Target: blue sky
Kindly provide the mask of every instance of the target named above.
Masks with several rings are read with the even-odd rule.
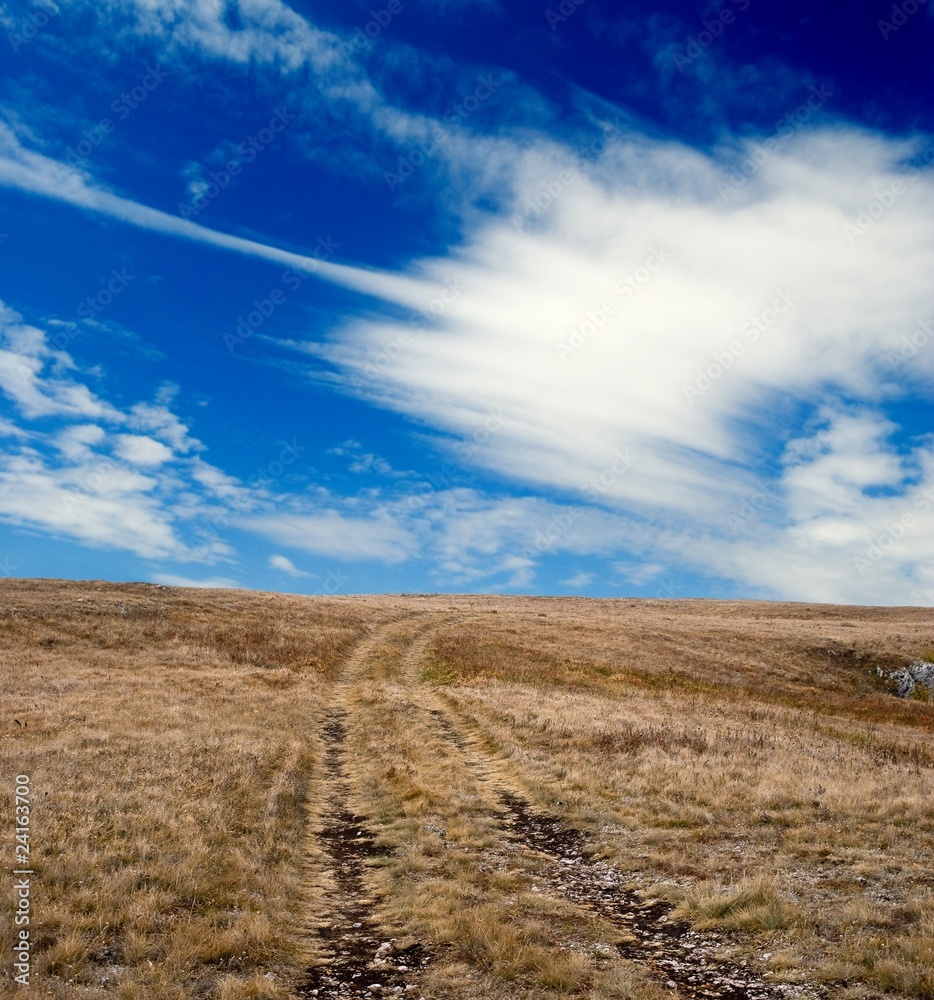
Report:
[[[0,570],[4,575],[139,580],[318,593],[425,591],[776,598],[873,604],[934,604],[934,198],[933,5],[914,1],[824,5],[733,0],[721,4],[403,0],[377,4],[264,0],[7,0],[0,4]]]

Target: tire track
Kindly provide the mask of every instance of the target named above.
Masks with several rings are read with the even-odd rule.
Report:
[[[743,966],[717,960],[714,953],[723,947],[723,940],[711,934],[703,934],[671,916],[673,906],[663,901],[647,901],[626,886],[623,874],[588,849],[584,835],[552,814],[533,807],[481,746],[477,738],[464,732],[443,700],[418,682],[426,650],[436,629],[410,643],[403,665],[414,696],[416,691],[440,738],[447,742],[478,781],[491,787],[500,806],[499,819],[507,838],[538,854],[543,862],[535,881],[556,895],[599,915],[620,932],[615,948],[620,957],[642,965],[658,981],[688,1000],[787,1000],[823,996],[812,986],[767,983]]]
[[[346,765],[349,714],[345,704],[349,687],[381,643],[399,626],[412,624],[414,616],[387,621],[361,642],[346,660],[343,678],[321,725],[322,763],[322,798],[310,852],[316,855],[331,892],[326,906],[327,916],[315,930],[326,957],[306,970],[305,979],[296,992],[298,996],[324,998],[372,998],[380,994],[418,996],[416,981],[431,957],[419,943],[397,950],[373,915],[374,900],[368,893],[364,874],[369,863],[387,854],[378,847],[368,827],[368,819],[353,812],[349,805],[350,788]]]

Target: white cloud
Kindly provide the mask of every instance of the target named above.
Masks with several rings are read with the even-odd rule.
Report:
[[[299,569],[286,557],[282,555],[271,555],[268,560],[268,564],[273,568],[284,572],[293,577],[309,577],[313,575]]]
[[[828,602],[894,604],[934,604],[934,440],[920,440],[910,450],[896,449],[890,437],[897,427],[868,408],[824,408],[811,437],[795,441],[786,458],[787,465],[774,490],[780,501],[777,509],[747,503],[731,512],[733,534],[726,539],[697,541],[697,552],[712,568],[773,594],[793,594],[802,599]]]
[[[203,445],[189,435],[187,426],[165,405],[141,402],[132,405],[126,421],[133,430],[146,432],[165,443],[174,451],[184,453],[203,449]],[[162,395],[161,391],[156,396]]]
[[[750,594],[860,603],[931,603],[934,597],[934,443],[928,437],[895,444],[899,429],[869,404],[822,404],[804,434],[786,442],[779,475],[770,480],[749,476],[753,487],[744,493],[713,483],[734,501],[710,515],[685,516],[678,507],[648,511],[619,499],[623,479],[640,473],[638,462],[611,462],[586,491],[587,502],[549,500],[540,496],[493,496],[476,490],[412,482],[407,492],[364,491],[357,496],[337,497],[319,488],[314,495],[291,496],[248,487],[191,452],[203,448],[165,405],[146,403],[111,412],[118,430],[110,431],[76,413],[57,413],[54,429],[10,427],[12,444],[0,459],[0,518],[9,523],[41,530],[92,546],[121,549],[148,559],[213,562],[233,554],[220,537],[187,543],[182,534],[206,523],[243,528],[296,550],[339,560],[369,560],[392,564],[421,558],[443,587],[477,587],[494,590],[530,588],[546,557],[564,552],[579,556],[627,555],[614,569],[640,586],[679,566],[744,584]],[[465,457],[481,458],[483,449],[497,448],[502,427],[474,439]],[[15,342],[47,363],[46,342],[31,333]],[[237,585],[231,580],[163,576],[162,581],[206,586]],[[66,377],[39,369],[35,387],[41,398],[51,398],[49,385]],[[285,554],[270,557],[269,566],[295,577],[306,576]],[[562,583],[575,589],[589,586],[594,574],[583,570]],[[142,422],[177,445],[177,452],[156,437],[135,432]],[[80,375],[70,357],[57,359],[75,385]],[[20,316],[0,311],[7,326],[22,328]],[[363,450],[356,441],[337,449],[351,457]]]
[[[742,190],[721,202],[716,185],[730,173],[732,163],[673,144],[636,138],[612,144],[591,172],[546,187],[551,177],[530,174],[529,158],[516,158],[514,212],[481,222],[462,248],[412,266],[410,276],[458,288],[421,332],[394,319],[349,322],[329,344],[312,348],[342,369],[348,388],[462,440],[471,461],[526,485],[569,491],[613,515],[618,539],[629,516],[661,525],[647,538],[630,538],[630,551],[661,565],[680,557],[689,568],[740,579],[774,596],[854,594],[880,602],[934,600],[919,553],[910,573],[851,582],[853,560],[832,561],[809,581],[785,550],[797,537],[807,536],[809,557],[820,562],[844,527],[809,512],[815,488],[828,510],[851,504],[845,532],[866,535],[883,508],[871,491],[883,485],[904,496],[911,484],[912,464],[877,446],[879,430],[868,429],[878,406],[934,384],[934,351],[921,352],[895,375],[888,361],[918,324],[934,315],[934,233],[924,222],[934,211],[932,173],[904,166],[920,145],[843,128],[797,135],[771,156]],[[781,449],[790,435],[789,417],[837,396],[861,402],[862,422],[836,424],[837,451],[783,480],[773,545],[763,557],[762,542],[724,535],[725,513],[772,479],[761,455]],[[366,365],[391,343],[406,345],[374,378]],[[611,475],[614,455],[629,452],[633,464],[625,474]],[[491,411],[504,419],[495,433],[479,436]],[[541,210],[526,207],[537,193],[550,190]],[[555,548],[571,548],[574,530],[556,540]],[[502,523],[488,528],[491,538],[512,530]],[[608,539],[604,551],[625,552]]]
[[[382,457],[370,452],[364,452],[360,442],[350,439],[341,445],[328,449],[328,453],[349,458],[351,462],[348,466],[349,471],[356,474],[374,473],[386,477],[405,477],[411,473],[396,471],[387,460]]]
[[[308,514],[271,514],[244,519],[242,526],[284,545],[306,552],[345,560],[373,560],[390,563],[400,562],[415,554],[419,545],[414,535],[389,518],[376,516],[366,518],[347,516],[336,510],[325,510]]]
[[[240,508],[249,506],[251,502],[251,495],[243,488],[238,479],[228,475],[221,470],[196,458],[190,465],[192,479],[198,483],[213,495],[224,500],[236,501]],[[253,497],[258,497],[262,495],[258,491]]]
[[[346,60],[341,57],[338,36],[316,28],[281,0],[238,0],[236,4],[213,0],[129,0],[98,0],[93,6],[98,13],[113,12],[122,19],[136,14],[135,33],[160,39],[171,48],[192,49],[208,56],[236,63],[273,63],[283,71],[290,72],[307,66],[320,74],[348,71]],[[229,26],[227,11],[235,12],[239,25],[235,28]]]
[[[0,461],[0,517],[12,523],[36,526],[71,537],[81,542],[128,550],[145,557],[160,558],[183,555],[182,548],[173,530],[170,517],[160,501],[150,494],[157,483],[123,470],[104,460],[58,468],[44,461],[37,455],[4,455]]]
[[[42,530],[95,547],[121,549],[145,558],[212,561],[229,556],[231,548],[221,540],[188,543],[182,539],[182,529],[217,514],[216,489],[198,492],[198,485],[223,478],[219,471],[187,453],[202,446],[188,435],[186,427],[162,404],[140,403],[121,411],[87,389],[72,358],[63,351],[51,349],[42,330],[23,324],[21,316],[0,303],[0,365],[9,377],[0,379],[0,388],[17,407],[27,427],[9,426],[18,446],[8,446],[0,457],[0,518],[8,523]],[[111,432],[87,418],[99,418],[120,430],[150,429],[155,436]],[[160,467],[172,459],[177,467],[169,473]],[[225,482],[225,499],[232,495],[230,481]],[[157,436],[175,446],[174,451]]]
[[[322,492],[316,507],[296,497],[289,500],[293,512],[245,518],[241,526],[292,548],[338,559],[369,559],[390,564],[420,558],[428,564],[428,571],[446,587],[482,585],[487,589],[514,589],[531,585],[542,557],[562,550],[584,555],[602,553],[609,547],[625,547],[637,532],[629,518],[595,508],[557,504],[535,497],[498,497],[463,488],[432,490],[425,483],[408,494],[391,497],[371,493],[341,499]]]
[[[23,415],[30,419],[49,416],[62,416],[98,420],[119,420],[119,415],[115,409],[100,399],[86,387],[65,374],[71,360],[47,346],[42,331],[21,323],[18,315],[6,310],[0,318],[0,389],[12,400]]]
[[[354,458],[349,467],[349,471],[356,474],[360,474],[374,472],[382,476],[390,476],[397,475],[390,464],[385,459],[372,453],[361,453]]]
[[[172,450],[153,438],[142,435],[118,435],[115,440],[115,452],[119,457],[133,465],[148,467],[157,467],[169,461],[174,457]]]
[[[11,422],[4,418],[0,418],[0,436],[9,437],[14,437],[22,439],[28,437],[28,433]]]
[[[387,512],[408,519],[434,564],[434,574],[441,580],[461,586],[503,577],[498,589],[529,586],[535,578],[541,559],[564,552],[586,557],[637,548],[642,528],[626,513],[608,511],[596,506],[556,502],[534,496],[492,496],[473,489],[453,488],[424,494],[421,490],[388,506]]]
[[[628,582],[640,587],[657,578],[664,572],[665,567],[658,563],[647,562],[637,563],[631,563],[624,561],[618,561],[613,564],[613,570],[621,576]]]
[[[106,433],[103,428],[93,424],[80,424],[70,426],[61,431],[54,440],[55,447],[59,449],[64,456],[73,461],[85,461],[93,455],[92,447],[100,445],[106,438]]]
[[[214,577],[203,579],[198,579],[172,574],[155,574],[152,578],[152,582],[168,586],[207,589],[237,589],[242,586],[237,581],[223,577]]]

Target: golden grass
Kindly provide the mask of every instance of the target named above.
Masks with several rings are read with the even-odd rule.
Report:
[[[482,791],[457,754],[445,749],[419,698],[413,701],[404,685],[370,680],[358,686],[351,707],[358,724],[352,727],[356,759],[367,763],[354,774],[360,794],[354,805],[373,816],[383,844],[393,849],[372,875],[384,923],[399,934],[433,942],[443,955],[429,974],[427,987],[435,997],[493,1000],[524,997],[540,1000],[583,995],[599,1000],[661,1000],[663,993],[635,968],[602,969],[600,955],[611,952],[615,929],[555,896],[533,889],[539,862],[537,856],[506,839],[494,816],[495,801]],[[432,828],[446,831],[443,839]]]
[[[311,598],[93,583],[3,580],[0,584],[1,801],[8,816],[14,774],[30,773],[35,794],[34,985],[18,995],[37,998],[279,1000],[292,994],[306,963],[322,950],[313,938],[328,884],[312,836],[323,793],[321,726],[326,709],[347,711],[347,807],[365,816],[388,853],[365,876],[386,935],[421,941],[436,953],[425,982],[426,995],[462,1000],[581,996],[620,1000],[665,996],[641,969],[612,957],[618,930],[542,885],[542,858],[506,836],[490,776],[578,828],[646,894],[665,896],[683,917],[722,936],[724,951],[775,980],[824,982],[831,997],[934,997],[934,702],[893,698],[875,672],[918,657],[932,659],[934,620],[926,609],[868,609],[735,602],[599,601],[510,598]],[[460,753],[438,728],[435,709],[447,709],[470,748]],[[0,974],[8,976],[13,927],[7,907],[0,915]],[[370,656],[347,668],[350,651],[389,620],[400,625],[375,637]],[[413,655],[415,636],[424,637],[424,657]]]
[[[314,723],[323,687],[362,630],[359,612],[332,602],[307,602],[230,592],[167,591],[156,587],[21,581],[1,584],[0,648],[9,668],[2,674],[4,803],[14,774],[29,773],[34,791],[34,929],[37,946],[30,997],[117,996],[142,1000],[201,995],[233,998],[285,996],[302,942],[296,922],[301,906],[302,838]],[[0,934],[6,973],[13,931],[5,912]]]
[[[739,883],[725,887],[717,883],[702,882],[691,887],[673,913],[675,917],[686,919],[699,929],[721,928],[727,930],[756,931],[769,931],[787,927],[794,919],[796,911],[783,896],[775,876],[760,877],[742,879]]]
[[[555,603],[545,613],[526,608],[438,633],[424,676],[492,751],[521,764],[521,778],[534,799],[560,812],[565,801],[568,818],[646,887],[668,896],[695,925],[732,932],[743,955],[771,954],[761,968],[779,978],[819,978],[914,997],[934,997],[931,925],[934,915],[930,858],[934,856],[934,761],[930,746],[934,705],[896,699],[879,686],[874,666],[920,656],[933,631],[930,613],[920,609],[814,609],[777,605],[719,606],[713,602]],[[853,630],[840,639],[842,616]]]

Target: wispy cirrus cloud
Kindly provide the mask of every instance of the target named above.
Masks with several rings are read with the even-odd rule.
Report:
[[[266,244],[221,232],[120,196],[99,186],[89,176],[24,146],[10,126],[0,122],[0,185],[70,204],[76,208],[103,215],[131,226],[212,246],[320,276],[359,291],[415,307],[424,299],[425,284],[404,276],[335,263],[327,259],[328,254],[317,249],[309,255],[299,254]]]
[[[871,469],[887,458],[893,479],[842,484],[820,473],[826,462],[812,455],[803,465],[779,457],[802,419],[832,398],[874,427],[882,408],[934,385],[934,354],[920,354],[896,376],[887,360],[934,307],[928,276],[934,266],[934,239],[923,221],[934,210],[934,182],[920,143],[842,127],[796,135],[765,162],[734,204],[714,197],[742,145],[709,156],[677,144],[632,137],[609,148],[591,173],[560,183],[530,223],[529,212],[486,218],[451,255],[417,262],[410,273],[446,275],[462,291],[417,333],[391,317],[347,322],[331,341],[312,348],[342,371],[348,388],[466,443],[491,411],[503,414],[503,425],[470,461],[529,489],[557,489],[591,507],[664,525],[635,546],[645,558],[681,559],[777,596],[806,592],[823,599],[929,600],[933,593],[922,553],[910,564],[890,560],[853,580],[857,548],[900,504],[908,506],[920,467],[927,468],[927,444],[915,440],[902,460],[877,437],[862,442]],[[780,513],[759,523],[755,542],[732,537],[722,513],[773,481]],[[849,550],[838,546],[825,518],[802,503],[804,470],[808,469],[828,509],[847,498]],[[595,492],[591,486],[622,448],[632,451],[632,469]],[[405,344],[374,378],[366,368],[387,345]],[[807,559],[824,561],[824,580],[797,578]],[[524,205],[522,187],[541,190],[541,180],[525,174],[516,192],[516,207]],[[857,449],[838,458],[855,472],[861,467]],[[832,419],[838,444],[847,420]]]
[[[369,518],[345,514],[335,509],[317,509],[309,512],[286,512],[266,514],[244,520],[243,527],[296,550],[329,557],[350,560],[373,560],[390,563],[401,562],[413,556],[418,550],[418,541],[414,534],[390,518],[382,516],[378,509]]]
[[[756,147],[723,131],[722,145],[705,151],[643,131],[592,96],[574,93],[590,146],[576,150],[569,129],[553,127],[549,101],[501,75],[467,115],[444,105],[475,69],[393,41],[390,24],[372,49],[356,47],[352,35],[324,29],[279,0],[108,1],[94,6],[99,52],[164,59],[183,89],[222,63],[266,98],[303,83],[304,109],[331,115],[358,158],[390,149],[386,169],[409,171],[391,192],[402,204],[417,187],[439,216],[456,217],[464,235],[449,247],[391,270],[358,267],[220,231],[164,211],[99,178],[120,175],[102,156],[71,166],[52,157],[39,128],[0,124],[0,185],[146,231],[317,275],[369,299],[281,340],[318,359],[317,380],[409,419],[446,461],[419,493],[417,473],[399,474],[369,446],[353,450],[350,470],[378,487],[300,492],[253,490],[208,462],[166,400],[117,406],[89,387],[71,359],[15,318],[7,321],[0,384],[21,420],[0,425],[14,446],[5,461],[0,510],[9,521],[159,559],[233,559],[231,540],[200,546],[182,540],[199,518],[236,510],[236,527],[294,552],[395,566],[422,559],[446,583],[518,588],[532,586],[546,561],[566,557],[565,586],[588,586],[592,569],[576,569],[576,557],[610,557],[635,586],[680,566],[761,595],[878,602],[934,600],[930,539],[931,442],[907,435],[892,412],[906,399],[918,403],[934,384],[932,352],[903,353],[903,339],[934,316],[929,280],[934,250],[929,224],[934,191],[928,166],[912,167],[924,143],[835,124],[822,103],[819,129],[809,119],[761,159]],[[724,47],[695,56],[682,75],[704,93],[678,89],[669,43],[699,29],[658,23],[644,43],[667,59],[667,103],[720,124],[725,90],[744,106],[760,99],[760,67],[727,65]],[[230,136],[211,136],[210,155],[189,149],[166,171],[206,195],[204,168],[226,158]],[[59,499],[88,479],[104,456],[113,468],[66,517]],[[802,88],[800,74],[774,65],[766,75],[782,101]],[[418,104],[398,81],[432,79],[443,71],[445,87]],[[309,159],[333,155],[307,122],[295,145]],[[463,489],[452,470],[486,472],[487,488]],[[303,572],[284,554],[267,565],[292,576]],[[78,2],[63,10],[59,26],[92,7]],[[515,119],[492,110],[507,90]]]

